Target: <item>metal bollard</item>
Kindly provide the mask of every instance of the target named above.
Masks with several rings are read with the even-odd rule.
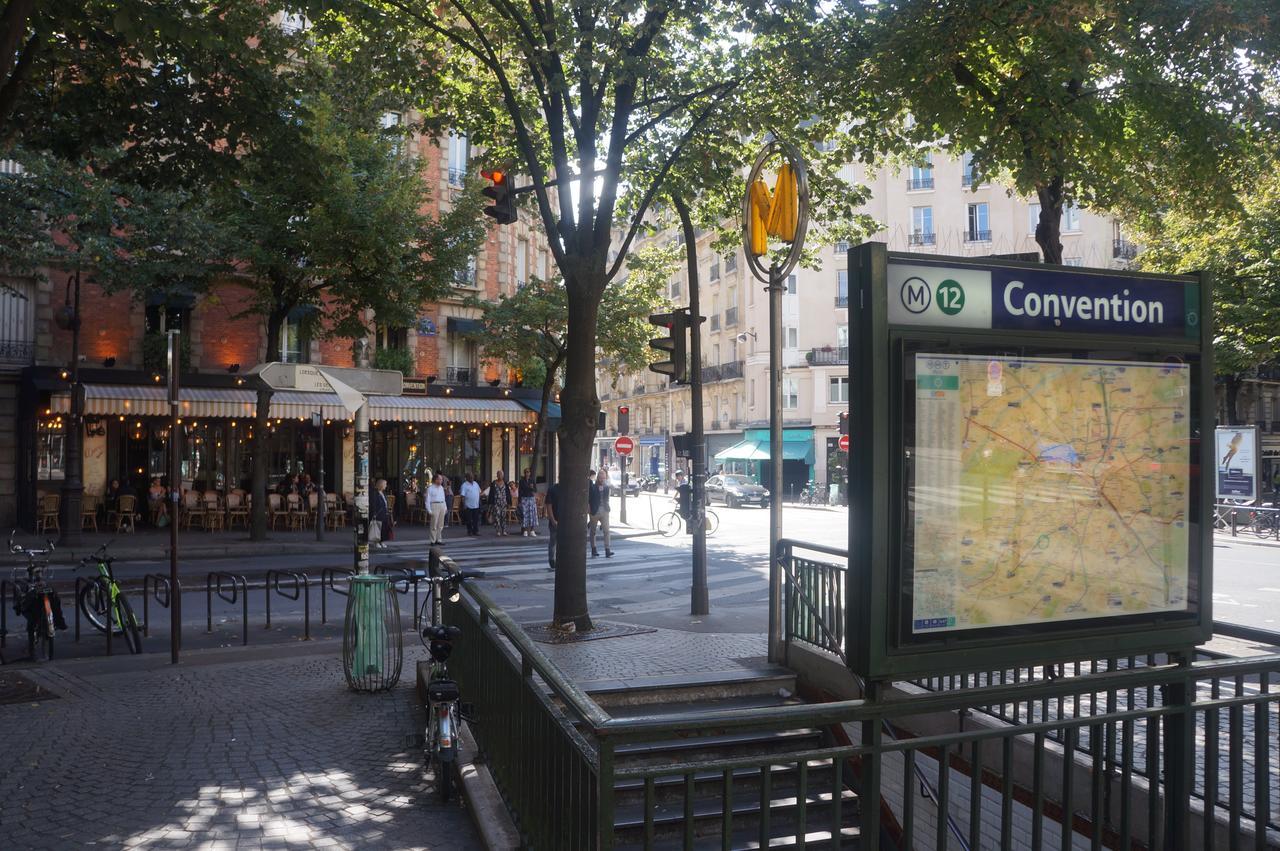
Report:
[[[305,573],[280,570],[271,570],[266,573],[264,586],[266,618],[265,629],[271,629],[271,600],[273,593],[296,602],[301,595],[304,603],[304,640],[310,640],[309,611],[309,594],[310,588],[309,579]],[[293,584],[291,588],[287,590],[280,587],[280,581],[283,576],[292,579]]]
[[[212,598],[215,591],[219,598],[228,603],[234,605],[238,598],[242,603],[243,633],[243,643],[246,647],[248,643],[248,610],[247,581],[244,576],[222,572],[215,571],[207,574],[206,587],[207,633],[213,633],[212,614]],[[223,585],[224,581],[230,581],[229,594]]]

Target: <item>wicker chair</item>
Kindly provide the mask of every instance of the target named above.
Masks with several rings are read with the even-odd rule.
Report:
[[[287,519],[287,513],[285,506],[284,497],[278,493],[272,492],[268,494],[268,507],[267,509],[269,525],[273,530],[278,528],[278,524],[281,519]]]
[[[456,524],[460,524],[463,522],[461,514],[463,503],[463,498],[460,494],[454,496],[451,503],[449,518],[450,522]]]
[[[83,530],[86,526],[90,526],[94,532],[98,531],[97,519],[99,504],[99,497],[95,495],[85,493],[82,498],[81,519],[81,527]]]
[[[227,523],[228,529],[233,528],[238,519],[245,529],[249,529],[250,516],[248,507],[241,492],[233,491],[227,495]]]
[[[215,491],[207,491],[203,497],[204,510],[203,525],[207,531],[225,528],[225,518],[221,500],[219,494]]]
[[[60,503],[60,495],[55,493],[44,493],[41,498],[39,513],[36,526],[37,532],[60,531],[59,519]]]
[[[119,532],[127,531],[136,532],[136,497],[132,495],[122,495],[117,500],[116,508],[114,512],[114,531]]]
[[[287,518],[290,530],[300,530],[306,526],[306,512],[302,498],[299,494],[290,493],[286,495],[287,513]]]
[[[347,513],[344,505],[336,494],[326,494],[326,510],[325,519],[326,525],[329,529],[334,530],[346,525]]]
[[[407,492],[405,496],[406,520],[410,523],[418,521],[425,525],[429,523],[429,516],[425,506],[419,498],[419,494],[412,492]]]
[[[205,507],[200,494],[194,491],[187,491],[183,494],[182,513],[182,521],[185,529],[190,529],[193,522],[198,521],[203,525],[205,512]]]

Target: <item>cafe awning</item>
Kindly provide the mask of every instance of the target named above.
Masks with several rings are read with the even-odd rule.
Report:
[[[370,419],[382,421],[402,422],[526,424],[534,421],[534,415],[518,402],[510,399],[483,399],[430,396],[369,396]]]
[[[170,413],[165,386],[85,384],[85,414],[94,415],[151,416],[166,416]],[[200,417],[226,417],[231,418],[253,416],[257,395],[251,390],[224,388],[180,388],[181,416]],[[56,393],[51,398],[51,410],[56,413],[70,412],[70,393]]]
[[[745,440],[715,454],[714,458],[721,461],[730,460],[758,461],[763,460],[769,460],[770,455],[768,443],[763,441]],[[811,454],[812,449],[811,444],[807,444],[796,441],[783,442],[783,460],[803,461],[807,464],[812,465],[813,461]]]

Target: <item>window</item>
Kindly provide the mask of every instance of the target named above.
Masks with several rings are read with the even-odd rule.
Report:
[[[670,297],[673,299],[678,299],[681,295],[682,290],[681,287],[681,280],[677,278],[672,280],[670,283]]]
[[[1032,203],[1028,205],[1028,234],[1034,235],[1040,219],[1042,206],[1038,203]]]
[[[515,261],[515,276],[517,289],[525,286],[528,281],[528,254],[529,244],[527,239],[522,238],[517,241],[517,247]]]
[[[966,234],[966,241],[975,242],[991,241],[991,235],[989,219],[989,205],[983,202],[968,205],[968,228]]]
[[[796,379],[792,378],[784,378],[782,383],[783,399],[783,408],[786,410],[794,410],[799,407],[798,386]]]
[[[32,286],[19,280],[0,287],[0,363],[11,363],[24,364],[32,362],[35,342],[34,323],[35,309]]]
[[[450,131],[448,141],[448,181],[451,186],[461,187],[466,179],[470,156],[469,141],[467,135]]]
[[[476,360],[476,342],[461,334],[454,333],[449,335],[448,344],[448,364],[445,378],[448,383],[469,385],[474,384],[476,376],[475,364]]]
[[[301,14],[285,12],[282,15],[280,22],[280,27],[283,32],[290,35],[299,33],[304,31],[309,27],[308,22],[305,16]]]
[[[930,245],[935,243],[936,238],[934,232],[932,210],[931,206],[912,207],[912,232],[909,239],[910,245]]]
[[[836,330],[836,336],[837,346],[842,349],[847,349],[849,342],[849,330],[848,325],[839,325]]]
[[[755,407],[756,403],[756,381],[754,378],[749,381],[749,403],[750,407]]]
[[[828,398],[830,403],[847,403],[849,400],[849,378],[846,376],[829,377],[829,394]]]
[[[721,358],[721,348],[719,343],[713,344],[712,365],[718,365],[722,363]]]
[[[910,170],[910,175],[908,179],[908,190],[929,190],[934,188],[933,166],[931,154],[926,153],[923,158],[923,163],[919,165],[913,165]]]
[[[386,112],[380,118],[379,125],[385,136],[391,140],[391,151],[394,156],[400,154],[403,137],[400,129],[402,121],[402,114],[395,112]]]
[[[718,259],[710,265],[709,280],[713,282],[720,280],[720,263]]]
[[[786,294],[791,295],[797,295],[797,276],[793,274],[788,276],[786,286]]]
[[[798,328],[795,326],[788,326],[784,328],[784,348],[798,348]]]
[[[279,361],[287,363],[309,363],[309,334],[304,321],[310,310],[305,308],[296,308],[286,316],[280,330],[280,342]]]
[[[1080,230],[1081,222],[1081,209],[1073,202],[1068,202],[1064,205],[1062,231],[1067,232],[1075,232]]]
[[[547,280],[547,252],[544,250],[539,250],[537,257],[537,275],[539,279],[544,281]]]
[[[726,272],[732,272],[737,269],[736,253],[732,253],[724,257],[724,266]]]
[[[848,306],[848,270],[837,270],[836,274],[837,278],[837,282],[836,307]]]
[[[455,280],[456,286],[466,288],[476,288],[478,285],[478,277],[477,260],[473,255],[469,260],[466,269],[455,271]]]
[[[1063,259],[1063,266],[1080,267],[1084,267],[1084,259],[1081,257],[1068,257]]]
[[[849,242],[844,240],[834,243],[834,250],[837,255],[843,255],[848,253],[850,246]]]
[[[42,480],[62,480],[65,476],[65,434],[55,428],[51,429],[41,428],[37,436],[37,479]]]

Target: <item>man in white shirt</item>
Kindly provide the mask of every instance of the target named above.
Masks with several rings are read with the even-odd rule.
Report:
[[[460,494],[463,499],[464,514],[468,536],[479,536],[479,529],[481,513],[480,501],[481,497],[481,489],[472,472],[467,472],[463,483],[460,488]]]
[[[426,496],[427,508],[430,519],[430,545],[443,545],[442,533],[446,512],[446,498],[441,475],[437,473],[432,480],[432,484],[428,487]]]

